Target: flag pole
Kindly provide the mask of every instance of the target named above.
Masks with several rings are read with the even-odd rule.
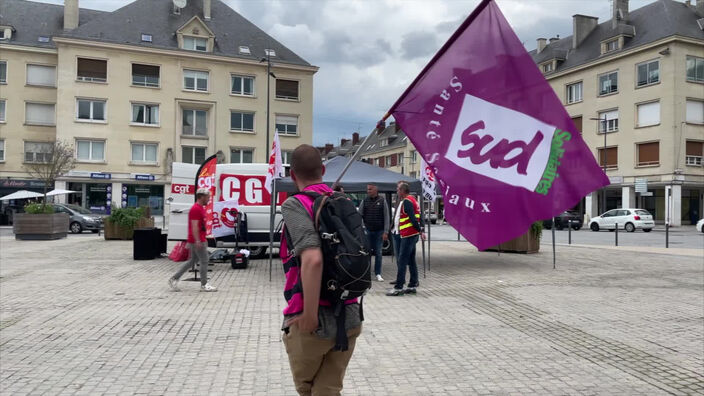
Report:
[[[420,198],[420,208],[421,214],[420,212],[421,230],[421,246],[422,250],[423,272],[423,277],[426,278],[426,259],[425,252],[426,254],[425,246],[425,242],[422,237],[423,232],[424,228],[424,201],[424,196],[423,191],[421,191]]]
[[[269,257],[269,281],[272,282],[273,258],[273,244],[274,226],[276,211],[277,194],[276,187],[275,177],[272,181],[272,193],[270,207],[270,220]]]
[[[364,140],[359,146],[353,155],[348,161],[335,181],[332,186],[333,190],[336,186],[340,185],[340,181],[348,169],[351,165],[356,159],[361,151],[361,150],[366,144],[368,140],[369,140],[373,133],[379,133],[384,129],[379,127],[383,124],[382,123],[390,116],[390,113],[386,113],[382,120],[378,123],[376,128],[370,133],[367,136]]]

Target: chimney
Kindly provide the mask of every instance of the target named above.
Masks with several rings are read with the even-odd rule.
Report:
[[[326,143],[328,144],[325,144],[325,154],[326,154],[333,150],[334,146],[334,145],[330,143]]]
[[[573,16],[573,24],[572,49],[576,49],[593,30],[598,26],[598,18],[584,15],[577,14]]]
[[[341,147],[350,140],[348,139],[341,139],[341,143],[340,145]]]
[[[63,30],[72,30],[78,27],[79,23],[79,7],[78,0],[64,0],[64,23]]]
[[[206,20],[210,20],[211,18],[211,0],[203,0],[203,9],[204,19]]]
[[[352,136],[352,141],[353,145],[355,145],[359,143],[360,138],[359,133],[355,132]]]
[[[537,54],[540,54],[545,48],[547,44],[547,40],[544,38],[538,38],[537,41]]]
[[[628,20],[629,10],[629,0],[613,0],[612,28],[616,28],[619,23],[624,23]]]
[[[700,16],[704,17],[704,0],[696,0],[696,10],[697,12]]]
[[[551,38],[549,40],[550,45],[551,44],[559,40],[559,36]]]

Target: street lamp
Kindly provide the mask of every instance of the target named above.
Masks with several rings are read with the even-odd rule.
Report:
[[[270,50],[265,50],[266,54],[266,57],[261,59],[259,63],[267,62],[267,100],[266,119],[267,117],[266,126],[266,137],[265,156],[265,160],[268,164],[269,158],[270,146],[269,142],[270,130],[270,77],[276,78],[275,74],[271,70],[270,54]]]
[[[601,121],[603,126],[604,143],[603,154],[603,166],[602,166],[604,174],[606,174],[607,162],[607,113],[603,113],[603,118],[589,118],[592,120]],[[606,186],[604,186],[602,190],[602,213],[606,212]]]

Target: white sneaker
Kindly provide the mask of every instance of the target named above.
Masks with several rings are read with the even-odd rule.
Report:
[[[168,283],[171,290],[172,291],[177,292],[181,291],[178,285],[179,280],[173,278],[169,278]]]
[[[380,282],[383,282],[384,280],[380,274],[377,274],[376,276],[376,280]]]
[[[202,285],[200,291],[203,292],[216,292],[217,290],[217,288],[213,286],[209,283],[204,284],[206,285]]]

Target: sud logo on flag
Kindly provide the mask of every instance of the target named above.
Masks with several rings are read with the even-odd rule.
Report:
[[[509,25],[493,0],[483,0],[434,57],[389,111],[431,169],[438,182],[443,197],[446,219],[469,241],[482,250],[512,239],[526,232],[534,221],[551,218],[576,204],[587,194],[610,183],[579,134],[566,110]]]

